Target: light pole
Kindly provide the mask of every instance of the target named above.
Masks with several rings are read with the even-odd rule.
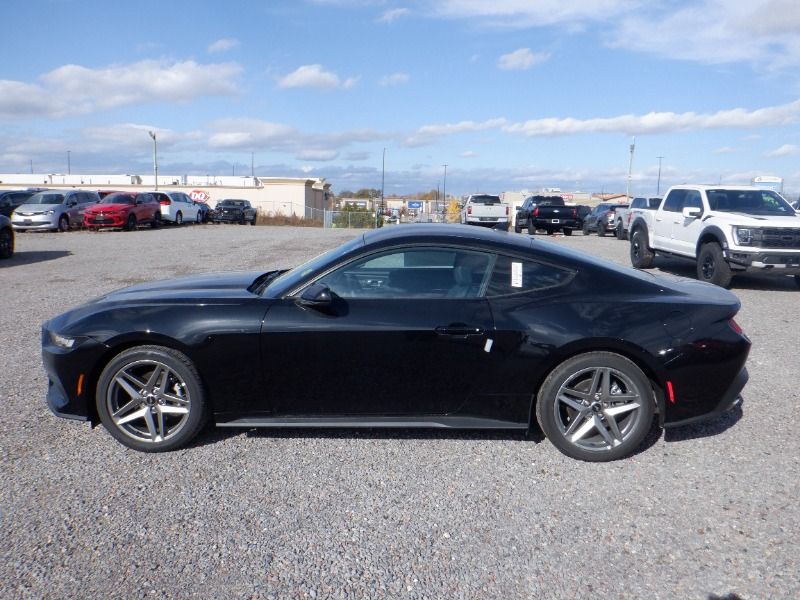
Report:
[[[153,141],[153,160],[154,168],[155,188],[156,192],[158,189],[158,174],[157,151],[157,139],[155,131],[148,131],[149,135]]]
[[[383,209],[385,200],[384,196],[385,174],[385,158],[386,150],[384,146],[383,150],[382,161],[382,176],[381,191],[380,208]]]
[[[661,172],[662,162],[663,156],[657,156],[657,157],[659,161],[658,173],[657,186],[657,194],[655,195],[659,196],[660,194],[660,184]]]
[[[72,174],[71,173],[71,151],[69,150],[67,150],[67,157],[68,175]]]
[[[635,148],[635,136],[634,136],[630,145],[630,152],[629,167],[627,181],[626,198],[630,199],[631,188],[632,168],[633,159]]]
[[[447,205],[446,189],[446,185],[447,163],[442,166],[444,167],[443,188],[442,196],[446,207]]]

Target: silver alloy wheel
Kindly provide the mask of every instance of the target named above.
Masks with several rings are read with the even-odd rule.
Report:
[[[125,365],[117,371],[107,389],[105,402],[110,416],[117,429],[129,437],[140,442],[155,443],[166,441],[178,434],[187,422],[191,408],[191,399],[187,384],[175,371],[162,362],[154,360],[138,360]]]
[[[559,430],[567,441],[584,450],[598,452],[603,452],[621,445],[636,429],[641,418],[643,395],[631,378],[619,370],[608,367],[590,367],[579,371],[570,376],[560,387],[555,399],[554,412]]]

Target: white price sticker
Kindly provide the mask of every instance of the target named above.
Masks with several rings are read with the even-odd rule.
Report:
[[[523,284],[522,277],[522,262],[512,262],[511,279],[511,286],[515,288],[521,288]]]

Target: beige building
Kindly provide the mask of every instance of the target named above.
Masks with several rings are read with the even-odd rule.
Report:
[[[321,218],[329,196],[331,184],[320,178],[183,176],[158,175],[158,191],[180,191],[188,194],[195,199],[206,202],[213,208],[219,200],[228,198],[249,200],[263,215],[297,216],[303,218]],[[0,174],[0,190],[34,187],[58,188],[76,188],[96,190],[151,191],[155,189],[154,176],[129,175],[33,174]]]

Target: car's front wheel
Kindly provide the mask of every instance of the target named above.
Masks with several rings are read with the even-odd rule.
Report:
[[[132,213],[127,219],[124,228],[124,230],[128,231],[132,231],[136,229],[137,227],[137,222],[136,218]]]
[[[564,235],[567,236],[571,236],[573,231],[572,229],[568,228],[564,228],[563,231]]]
[[[699,280],[714,284],[726,288],[730,285],[732,278],[732,271],[723,254],[722,249],[718,243],[713,242],[705,243],[701,248],[697,260],[697,276]]]
[[[123,351],[110,361],[101,374],[97,385],[96,404],[100,420],[111,435],[124,445],[139,451],[152,452],[172,450],[187,443],[196,436],[206,421],[206,404],[201,379],[195,367],[186,355],[176,350],[159,346],[139,346]]]
[[[584,222],[583,226],[582,227],[582,232],[584,236],[588,236],[590,232],[588,223]]]
[[[570,358],[559,365],[548,375],[537,394],[536,405],[537,420],[548,439],[565,455],[584,461],[601,462],[623,458],[636,450],[652,427],[655,403],[650,382],[641,370],[630,360],[620,355],[607,352],[590,352]]]
[[[623,225],[621,221],[619,221],[616,226],[616,228],[615,233],[618,240],[625,240],[627,237],[625,233]]]
[[[64,232],[68,231],[70,226],[68,217],[66,215],[62,215],[58,222],[58,232]]]

